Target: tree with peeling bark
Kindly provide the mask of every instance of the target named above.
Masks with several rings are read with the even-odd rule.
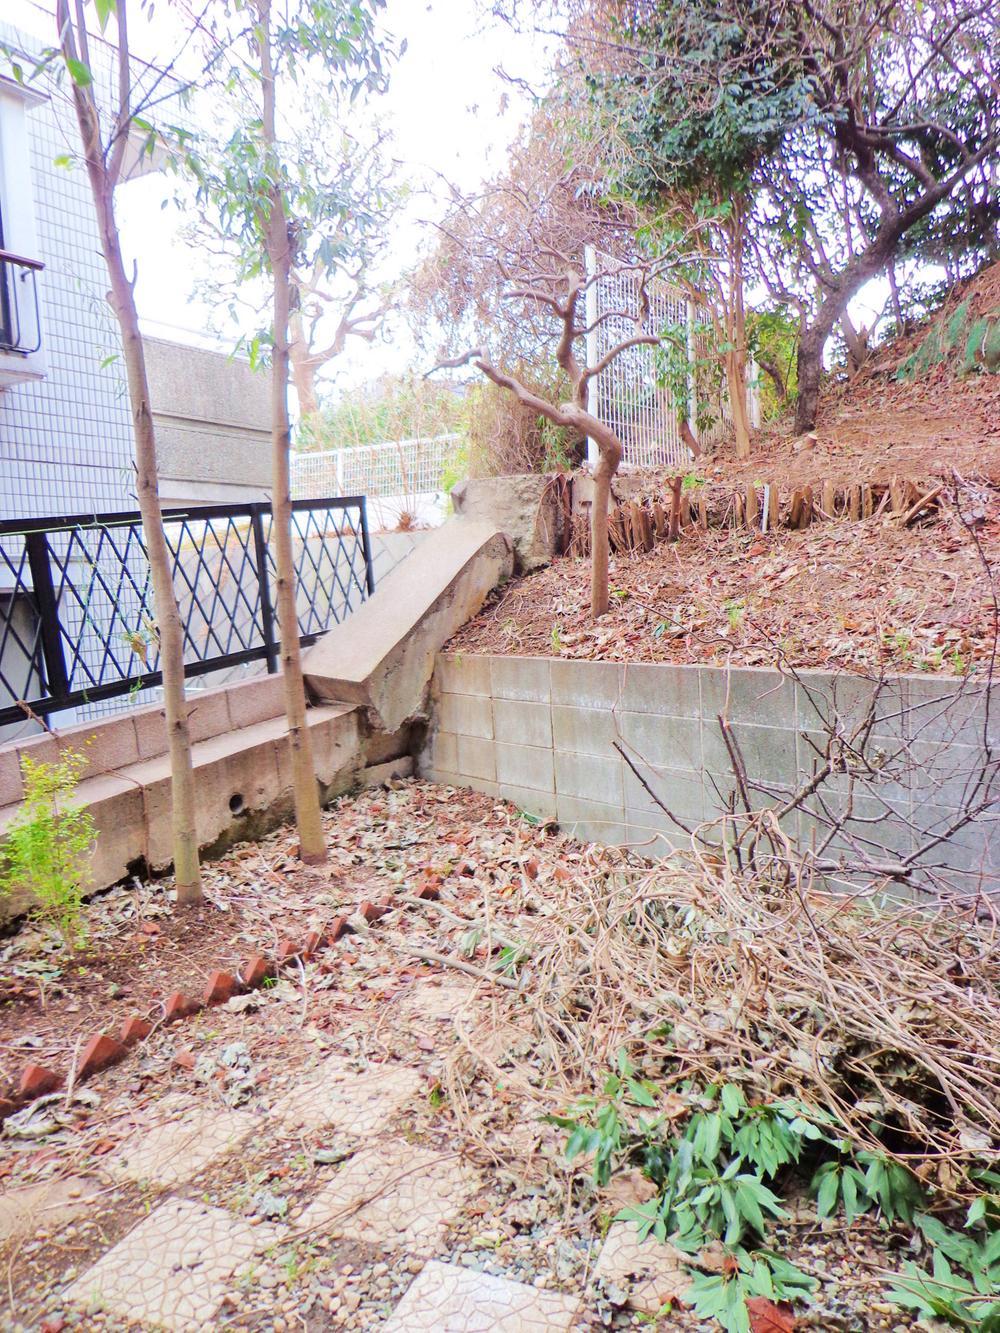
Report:
[[[394,303],[394,289],[386,274],[392,226],[404,199],[398,164],[391,156],[388,135],[361,122],[357,103],[340,102],[341,89],[326,87],[321,98],[298,88],[290,112],[292,140],[282,146],[298,177],[309,181],[314,200],[323,199],[319,210],[311,206],[308,226],[298,227],[291,280],[294,295],[289,308],[290,375],[298,406],[297,428],[309,438],[320,414],[322,379],[354,338],[373,343]],[[186,231],[188,241],[213,260],[202,286],[206,300],[227,316],[227,328],[235,323],[251,330],[242,341],[255,363],[270,344],[271,293],[263,282],[248,281],[244,236],[235,232],[228,217],[219,216],[220,190],[208,188],[192,203],[198,218]],[[215,142],[203,134],[202,182],[217,185],[224,177],[229,147],[224,135]],[[252,119],[256,110],[247,106],[245,119]]]
[[[171,558],[163,526],[158,477],[157,448],[143,348],[134,293],[137,274],[130,277],[123,258],[115,207],[115,194],[134,158],[171,145],[171,131],[154,131],[151,118],[159,106],[176,98],[181,89],[168,64],[152,71],[146,66],[143,88],[136,88],[135,65],[130,49],[128,0],[95,0],[94,10],[102,31],[113,23],[115,42],[110,54],[114,65],[115,96],[106,107],[96,91],[105,70],[95,67],[87,28],[88,6],[81,0],[71,9],[68,0],[57,0],[58,52],[67,71],[81,140],[82,154],[96,209],[101,248],[109,276],[108,300],[119,326],[133,423],[137,495],[153,591],[171,771],[172,851],[178,903],[197,904],[202,898],[195,811],[195,793],[187,701],[185,696],[182,624],[173,584]]]
[[[934,234],[964,237],[973,247],[995,245],[1000,212],[997,167],[1000,133],[1000,0],[859,0],[851,5],[829,0],[590,0],[612,10],[615,25],[605,40],[613,76],[603,81],[635,145],[639,169],[635,184],[656,186],[665,177],[684,188],[720,166],[739,168],[745,179],[740,195],[750,212],[749,240],[757,271],[775,295],[800,312],[796,425],[801,432],[815,425],[824,351],[838,322],[850,340],[848,305],[866,284],[887,271],[913,240],[927,253]]]
[[[296,277],[308,253],[309,237],[328,233],[341,218],[347,235],[344,201],[336,181],[310,168],[313,159],[303,161],[296,150],[296,134],[282,114],[279,95],[309,86],[309,96],[336,100],[383,87],[388,42],[379,39],[374,22],[384,0],[238,0],[232,5],[221,5],[202,26],[236,122],[220,151],[197,164],[200,201],[214,207],[221,231],[235,247],[238,279],[270,281],[269,336],[272,415],[272,542],[276,574],[275,601],[279,630],[299,853],[304,862],[319,863],[327,858],[319,791],[308,724],[296,599],[290,484],[290,326],[303,298]]]
[[[632,347],[660,347],[661,337],[649,328],[648,285],[660,275],[656,262],[605,261],[597,263],[586,276],[565,254],[544,247],[536,257],[548,261],[549,268],[519,273],[504,296],[537,316],[545,312],[558,331],[554,357],[569,386],[570,397],[556,403],[530,390],[521,379],[497,366],[482,347],[441,365],[454,366],[471,362],[491,382],[513,394],[524,407],[555,424],[590,438],[597,446],[598,458],[593,474],[594,490],[591,508],[591,613],[596,617],[607,612],[609,605],[609,543],[608,524],[612,482],[623,458],[623,442],[614,428],[588,408],[591,383]],[[604,311],[588,326],[585,313],[587,289],[609,278],[630,278],[635,292],[634,310]],[[579,359],[576,348],[603,321],[630,319],[631,333],[617,342],[592,366]]]

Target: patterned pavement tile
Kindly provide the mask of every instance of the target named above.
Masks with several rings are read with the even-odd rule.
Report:
[[[419,1093],[423,1085],[419,1071],[396,1065],[372,1066],[360,1073],[340,1056],[330,1056],[318,1072],[279,1101],[274,1108],[274,1114],[294,1128],[309,1131],[330,1125],[347,1134],[366,1136],[381,1129],[398,1110]]]
[[[150,1182],[163,1187],[170,1187],[192,1178],[212,1161],[233,1151],[254,1127],[254,1116],[226,1109],[197,1107],[133,1136],[123,1146],[120,1155],[109,1163],[110,1172],[119,1179]]]
[[[297,1227],[329,1229],[330,1233],[369,1243],[387,1250],[405,1249],[420,1256],[433,1253],[441,1243],[445,1230],[461,1209],[464,1201],[479,1185],[478,1177],[454,1156],[401,1144],[389,1147],[366,1149],[348,1160],[297,1221]]]
[[[692,1280],[683,1267],[687,1258],[673,1246],[649,1237],[642,1241],[638,1239],[634,1224],[620,1220],[611,1225],[594,1269],[594,1278],[602,1278],[627,1291],[629,1306],[643,1313],[655,1314],[666,1302],[684,1298]]]
[[[67,1177],[3,1192],[0,1196],[0,1242],[27,1234],[38,1229],[50,1230],[70,1221],[88,1210],[93,1199],[101,1190],[100,1181],[82,1177]]]
[[[537,1289],[511,1280],[436,1261],[427,1263],[401,1300],[384,1327],[383,1333],[561,1333],[572,1328],[579,1304],[578,1299]]]
[[[264,1240],[251,1226],[222,1210],[183,1200],[171,1199],[155,1209],[67,1290],[65,1298],[78,1305],[98,1304],[105,1311],[139,1322],[185,1333],[214,1327],[213,1318],[226,1293],[228,1278],[251,1259]]]

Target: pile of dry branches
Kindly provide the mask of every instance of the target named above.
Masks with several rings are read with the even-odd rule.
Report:
[[[835,1116],[858,1145],[888,1151],[946,1190],[960,1189],[968,1162],[990,1156],[1000,1143],[1000,957],[997,922],[978,913],[877,904],[871,900],[804,893],[733,868],[722,856],[692,854],[687,861],[639,867],[625,854],[593,850],[590,871],[541,885],[527,885],[516,922],[504,921],[505,940],[516,937],[524,953],[516,989],[504,989],[488,1022],[465,1034],[465,1053],[549,1108],[598,1086],[621,1046],[662,1089],[734,1081],[755,1101],[795,1098]],[[449,1079],[460,1108],[467,1067]]]

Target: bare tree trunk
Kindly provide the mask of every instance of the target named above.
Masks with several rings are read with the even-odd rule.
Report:
[[[725,361],[727,387],[734,430],[736,457],[741,461],[749,458],[751,451],[750,428],[747,407],[747,388],[745,366],[737,351],[726,352]]]
[[[308,727],[296,601],[291,522],[290,471],[290,427],[288,413],[289,350],[288,337],[291,261],[290,242],[281,184],[277,179],[270,193],[270,209],[267,221],[267,250],[273,276],[272,423],[272,541],[274,545],[276,574],[276,608],[280,632],[282,665],[292,771],[293,794],[301,860],[318,864],[326,859],[326,848],[310,734]],[[263,110],[263,136],[266,149],[273,156],[276,143],[275,100],[276,93],[270,41],[270,0],[258,0]]]
[[[594,617],[605,614],[609,608],[609,509],[612,478],[616,469],[611,459],[601,450],[594,472],[594,490],[591,514],[591,541],[592,555],[591,578],[591,612]]]
[[[185,688],[182,626],[172,578],[171,558],[164,531],[158,485],[157,451],[143,347],[133,289],[125,271],[114,208],[115,172],[109,169],[101,140],[99,116],[90,90],[73,81],[73,96],[110,284],[109,302],[119,322],[133,422],[137,493],[153,589],[171,773],[172,851],[178,904],[198,904],[202,898],[196,819],[195,789]],[[128,118],[129,56],[126,20],[126,0],[118,0],[120,117]],[[75,33],[65,0],[57,8],[61,50],[67,59],[86,61],[86,32]]]
[[[797,355],[797,392],[795,426],[798,433],[802,434],[812,429],[816,423],[822,367],[823,350],[835,321],[835,317],[831,319],[824,319],[802,328]]]
[[[725,363],[730,406],[734,428],[736,457],[741,461],[749,459],[751,450],[750,427],[747,409],[746,359],[747,355],[746,322],[744,295],[744,232],[745,222],[742,209],[736,204],[730,226],[730,284],[729,337],[730,351],[726,353]]]
[[[293,380],[301,419],[306,422],[320,411],[316,390],[316,365],[310,353],[301,313],[297,311],[290,315],[289,324],[290,338],[289,353]]]

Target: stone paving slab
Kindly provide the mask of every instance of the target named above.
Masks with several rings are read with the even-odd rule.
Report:
[[[685,1256],[673,1246],[650,1237],[640,1242],[633,1223],[619,1221],[611,1225],[594,1270],[594,1278],[601,1278],[628,1291],[628,1302],[631,1307],[645,1314],[655,1314],[665,1303],[684,1298],[692,1280],[684,1268]]]
[[[124,1145],[120,1156],[108,1165],[111,1172],[116,1178],[139,1182],[144,1180],[163,1187],[170,1187],[190,1179],[212,1162],[236,1149],[254,1126],[254,1117],[248,1114],[220,1108],[186,1108],[178,1112],[178,1118],[161,1123],[132,1136]]]
[[[418,1071],[404,1066],[373,1066],[360,1073],[341,1056],[331,1056],[325,1061],[316,1075],[301,1083],[275,1105],[274,1114],[292,1128],[309,1131],[329,1125],[347,1134],[366,1136],[382,1129],[388,1120],[410,1100],[421,1095],[423,1081]]]
[[[433,1254],[440,1246],[449,1223],[460,1213],[465,1199],[479,1186],[478,1176],[452,1155],[399,1144],[363,1150],[346,1162],[295,1223],[302,1229],[329,1229],[329,1233],[372,1244],[386,1250],[406,1250],[418,1256]]]
[[[557,1333],[571,1329],[579,1308],[579,1301],[575,1298],[539,1290],[521,1283],[438,1261],[429,1261],[414,1281],[384,1326],[383,1333]]]
[[[157,1207],[69,1288],[65,1296],[71,1303],[86,1306],[94,1305],[130,1320],[183,1333],[214,1327],[213,1319],[226,1293],[228,1282],[237,1269],[247,1264],[267,1240],[249,1225],[220,1209],[173,1198]]]
[[[25,1235],[39,1229],[51,1230],[71,1221],[87,1211],[102,1188],[99,1181],[84,1177],[67,1177],[4,1192],[0,1196],[0,1243]]]

